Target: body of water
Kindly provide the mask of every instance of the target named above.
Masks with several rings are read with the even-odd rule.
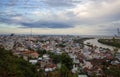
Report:
[[[97,40],[99,39],[97,38],[94,39],[91,39],[84,41],[84,45],[85,44],[89,43],[94,45],[95,47],[95,45],[99,47],[108,48],[112,50],[116,47],[106,45],[98,42]],[[120,52],[120,48],[118,51]]]

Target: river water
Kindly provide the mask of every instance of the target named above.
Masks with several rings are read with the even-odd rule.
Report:
[[[98,42],[97,40],[99,39],[97,38],[94,39],[91,39],[84,41],[84,45],[85,44],[89,43],[94,45],[95,47],[95,45],[99,47],[108,48],[112,50],[116,47],[106,45]],[[120,48],[118,51],[120,52]]]

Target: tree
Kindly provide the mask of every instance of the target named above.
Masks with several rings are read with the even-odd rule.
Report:
[[[71,70],[73,66],[73,61],[69,56],[68,54],[64,53],[61,55],[61,63],[65,65],[69,70]]]
[[[56,64],[61,62],[61,55],[57,55],[53,54],[54,55],[50,55],[53,60],[54,63]]]
[[[42,50],[38,49],[37,51],[40,56],[42,56],[42,55],[47,53],[47,51],[46,50]]]
[[[69,77],[69,71],[66,66],[62,64],[62,65],[59,71],[60,75],[60,77]]]
[[[37,77],[37,71],[35,70],[35,66],[31,65],[30,63],[26,61],[21,58],[15,57],[17,56],[12,55],[11,51],[3,50],[5,49],[0,49],[0,77]]]
[[[114,48],[114,52],[113,57],[115,58],[118,51],[118,48]]]
[[[111,66],[109,70],[108,68],[105,72],[106,75],[113,77],[120,77],[120,67],[112,66],[112,68]]]

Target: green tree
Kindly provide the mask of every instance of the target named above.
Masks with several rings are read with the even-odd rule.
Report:
[[[65,65],[69,70],[71,70],[73,66],[73,61],[69,56],[68,54],[64,53],[61,55],[61,63]]]
[[[114,52],[113,57],[115,58],[118,51],[118,48],[114,48]]]
[[[35,66],[31,65],[30,63],[26,61],[21,58],[15,57],[17,56],[12,55],[11,51],[3,50],[5,49],[0,49],[0,77],[37,77],[37,71],[35,70]]]
[[[59,72],[60,73],[60,77],[69,77],[69,71],[66,66],[62,64],[62,65]]]

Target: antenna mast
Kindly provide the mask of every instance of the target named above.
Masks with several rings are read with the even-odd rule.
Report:
[[[31,38],[32,36],[32,26],[31,28]]]
[[[117,28],[118,36],[120,36],[120,32],[119,28]]]

